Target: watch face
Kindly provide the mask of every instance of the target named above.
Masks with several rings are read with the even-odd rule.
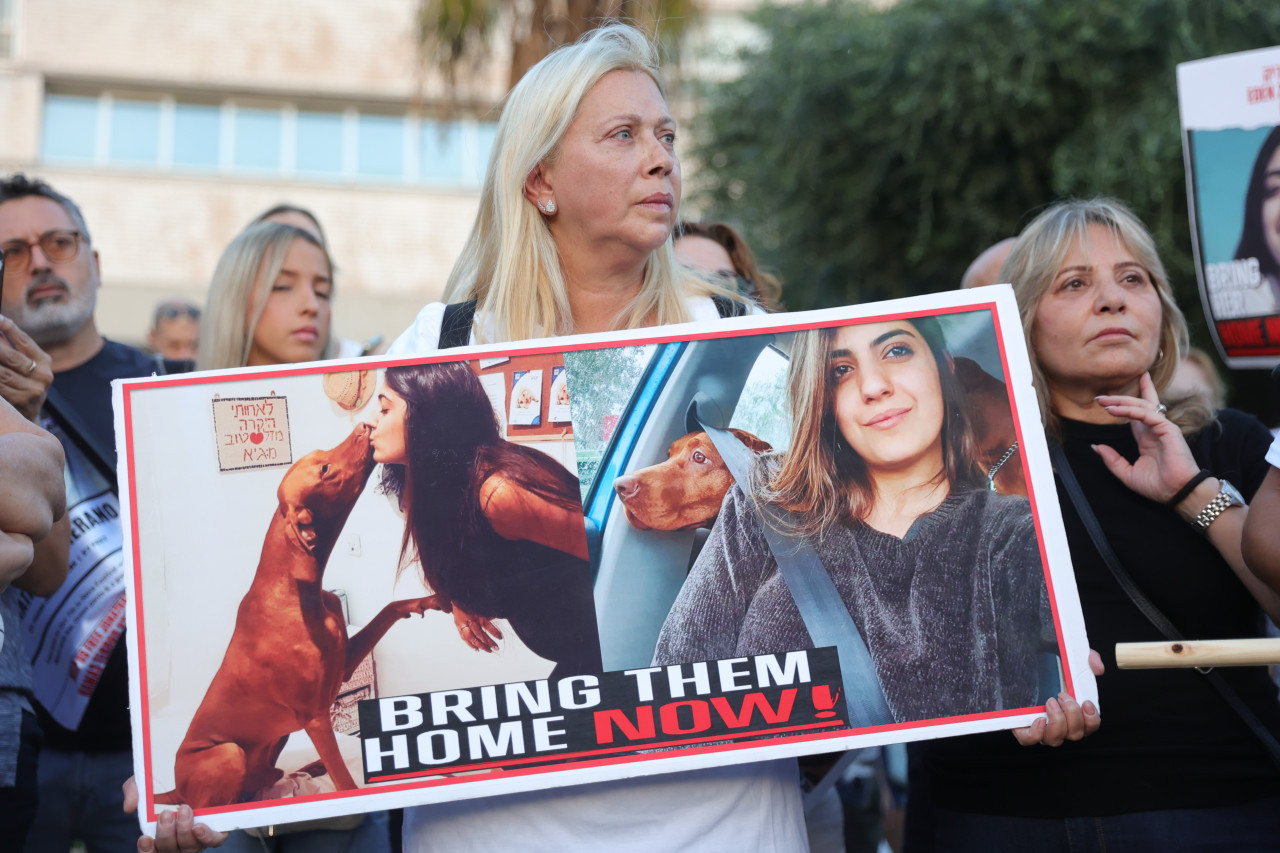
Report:
[[[1230,498],[1231,502],[1228,506],[1244,505],[1246,503],[1242,495],[1234,485],[1224,479],[1219,478],[1220,484],[1221,492],[1224,493]]]

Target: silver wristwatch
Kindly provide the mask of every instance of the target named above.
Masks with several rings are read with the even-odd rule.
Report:
[[[1246,504],[1240,492],[1231,483],[1220,478],[1220,491],[1197,515],[1192,521],[1193,525],[1202,533],[1206,533],[1211,524],[1227,509],[1233,506],[1242,506]]]

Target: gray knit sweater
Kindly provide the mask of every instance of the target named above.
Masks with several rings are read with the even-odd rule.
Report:
[[[1039,652],[1057,650],[1038,545],[1027,499],[982,491],[952,494],[934,511],[921,517],[903,540],[860,524],[831,530],[813,544],[869,648],[896,721],[919,720],[1031,706],[1045,701],[1038,694]],[[763,536],[761,517],[735,485],[662,628],[655,655],[655,664],[700,661],[810,648],[814,646]]]

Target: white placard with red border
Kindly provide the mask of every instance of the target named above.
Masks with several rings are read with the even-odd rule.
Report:
[[[259,565],[278,565],[275,548],[333,543],[323,573],[323,588],[342,591],[354,637],[395,602],[432,594],[412,553],[403,554],[405,518],[375,469],[339,529],[316,529],[318,513],[294,497],[304,466],[361,440],[362,424],[378,417],[379,395],[362,410],[348,413],[324,396],[325,373],[463,361],[479,372],[479,359],[560,356],[572,385],[572,426],[553,447],[543,435],[527,444],[602,481],[585,491],[592,569],[602,671],[551,679],[552,662],[534,652],[519,628],[497,615],[503,638],[491,655],[469,648],[450,614],[432,610],[395,620],[374,648],[377,696],[359,703],[360,732],[352,735],[349,706],[335,723],[338,754],[356,787],[346,789],[307,733],[289,726],[270,762],[257,762],[254,792],[196,805],[196,818],[217,829],[278,824],[360,812],[1023,726],[1044,710],[1035,704],[851,727],[842,701],[842,674],[835,648],[785,650],[651,668],[654,638],[685,577],[693,530],[642,530],[628,523],[615,488],[616,477],[662,460],[670,437],[684,433],[685,392],[721,395],[721,411],[747,407],[748,397],[770,394],[757,409],[785,413],[785,390],[716,355],[747,347],[786,366],[787,343],[797,331],[875,322],[904,324],[935,316],[948,344],[947,371],[967,358],[996,392],[994,405],[1007,414],[1040,556],[1033,573],[1051,607],[1050,650],[1060,663],[1054,686],[1096,703],[1098,690],[1087,664],[1088,647],[1016,304],[1007,285],[851,307],[456,350],[410,358],[374,358],[116,381],[114,391],[128,591],[130,688],[140,823],[150,833],[161,810],[172,808],[182,775],[199,766],[202,782],[251,785],[243,779],[226,780],[191,756],[239,755],[215,717],[232,725],[242,713],[246,740],[281,723],[277,712],[254,718],[255,696],[235,693],[243,682],[274,695],[299,670],[313,673],[335,665],[318,646],[279,649],[293,670],[276,675],[245,650],[245,636],[267,650],[293,636],[291,625],[322,605],[303,596],[275,610],[261,608]],[[268,398],[288,401],[287,436],[295,465],[222,474],[210,401]],[[612,410],[588,407],[590,376],[573,374],[601,351],[648,357],[635,395]],[[586,448],[587,433],[601,436],[602,448]],[[233,657],[239,683],[225,675]]]

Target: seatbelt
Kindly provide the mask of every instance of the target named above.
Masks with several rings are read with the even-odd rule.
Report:
[[[835,647],[838,653],[849,724],[856,728],[888,724],[893,719],[871,655],[850,613],[821,560],[805,538],[783,532],[790,527],[791,513],[773,505],[757,503],[753,498],[748,477],[754,456],[730,431],[713,426],[700,414],[709,412],[716,405],[700,391],[691,402],[686,420],[691,429],[703,429],[721,456],[733,478],[762,516],[764,535],[815,647]]]

